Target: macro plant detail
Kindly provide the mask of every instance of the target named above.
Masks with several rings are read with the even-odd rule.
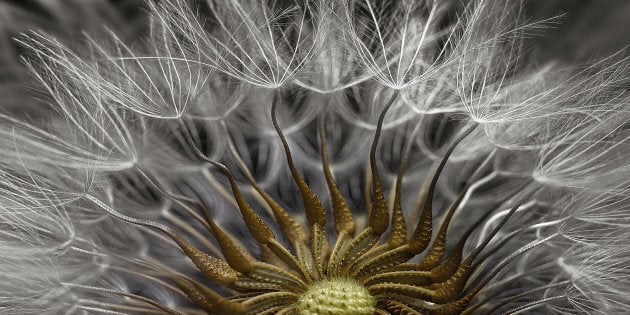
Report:
[[[70,48],[49,35],[33,32],[17,40],[25,52],[23,60],[44,89],[37,95],[52,108],[50,119],[0,113],[0,311],[9,314],[420,314],[619,313],[627,311],[628,270],[630,145],[627,60],[615,55],[581,67],[528,63],[525,38],[545,27],[547,22],[523,22],[518,2],[477,0],[458,5],[445,1],[306,0],[297,1],[211,0],[199,2],[177,1],[147,2],[151,31],[141,42],[129,43],[111,31],[86,37]]]

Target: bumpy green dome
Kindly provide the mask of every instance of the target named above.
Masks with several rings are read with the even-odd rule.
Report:
[[[300,315],[321,315],[325,314],[346,315],[369,315],[374,313],[376,301],[364,286],[357,282],[349,279],[337,278],[339,279],[329,279],[315,283],[309,290],[300,295],[297,306]]]

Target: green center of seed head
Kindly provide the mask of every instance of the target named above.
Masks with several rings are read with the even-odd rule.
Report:
[[[297,303],[298,315],[370,315],[374,312],[376,303],[375,299],[364,286],[353,280],[340,278],[338,279],[329,279],[318,282],[314,284],[305,292],[300,295]]]

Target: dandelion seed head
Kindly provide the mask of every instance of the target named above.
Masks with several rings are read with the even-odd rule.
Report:
[[[580,68],[567,69],[557,64],[527,65],[522,40],[546,24],[523,22],[519,6],[495,1],[474,0],[460,11],[439,1],[345,1],[313,0],[291,3],[277,1],[213,0],[191,5],[182,0],[147,4],[151,15],[147,37],[132,44],[110,31],[102,37],[88,34],[75,48],[36,32],[18,40],[27,52],[23,59],[43,86],[42,97],[55,110],[46,122],[2,114],[0,128],[0,249],[14,254],[0,256],[0,270],[7,280],[0,283],[0,310],[17,314],[59,313],[304,314],[321,312],[378,314],[603,313],[622,312],[629,302],[625,296],[628,197],[627,124],[624,59],[615,57]]]

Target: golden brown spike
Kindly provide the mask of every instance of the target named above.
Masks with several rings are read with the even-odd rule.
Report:
[[[365,285],[371,285],[381,283],[399,283],[419,286],[431,284],[433,281],[430,277],[430,271],[400,270],[395,271],[389,271],[378,273],[367,278],[363,281]]]
[[[282,286],[265,282],[260,281],[249,278],[250,277],[243,276],[238,279],[234,284],[234,288],[245,291],[245,292],[250,291],[275,291],[282,290]]]
[[[269,314],[282,315],[293,315],[297,314],[297,310],[295,307],[291,306],[287,307],[285,307],[275,313],[271,313]],[[267,314],[262,314],[265,315]]]
[[[239,275],[237,271],[233,269],[224,261],[206,254],[192,245],[181,236],[178,234],[169,230],[168,234],[178,245],[204,275],[210,279],[224,285],[228,285],[235,282]]]
[[[208,255],[195,248],[187,242],[180,236],[170,231],[166,231],[187,255],[207,277],[221,283],[219,280],[215,279],[211,276],[212,268],[206,267],[208,270],[204,271],[198,264],[222,267],[226,266],[232,270],[229,266],[235,269],[234,272],[238,274],[237,270],[240,272],[246,272],[252,269],[252,262],[255,260],[250,256],[235,242],[231,239],[232,238],[216,224],[208,212],[204,205],[195,200],[191,202],[202,212],[206,225],[215,238],[219,243],[222,252],[228,261],[228,263]],[[184,249],[185,244],[183,242],[188,243]]]
[[[365,169],[365,183],[363,188],[364,204],[366,211],[366,216],[369,218],[371,214],[372,207],[371,190],[372,182],[372,178],[370,168],[371,170],[369,163],[367,163]]]
[[[435,291],[427,288],[395,283],[381,283],[378,284],[367,286],[368,291],[373,295],[378,295],[384,293],[389,295],[393,293],[395,294],[399,294],[408,296],[412,296],[416,298],[431,302],[434,302]]]
[[[309,246],[302,244],[298,244],[298,245],[295,249],[295,253],[298,258],[299,261],[305,266],[307,270],[313,270],[314,264],[313,260],[313,256],[309,247]]]
[[[215,165],[219,166],[228,178],[235,198],[239,207],[240,211],[248,229],[256,241],[262,244],[266,244],[276,238],[270,227],[260,218],[247,203],[241,193],[234,177],[228,169],[223,165],[217,163]]]
[[[201,271],[208,275],[209,278],[216,278],[216,282],[223,282],[227,284],[232,283],[235,275],[234,271],[224,266],[221,261],[209,256],[190,244],[181,236],[169,228],[161,224],[146,220],[142,220],[126,216],[115,211],[101,201],[90,195],[85,195],[86,198],[110,214],[120,219],[130,223],[156,229],[167,235],[176,242],[176,243]],[[250,267],[252,258],[243,253],[243,254],[234,257],[236,262],[234,265],[228,259],[228,264],[237,271],[246,270]],[[223,248],[223,252],[226,254],[226,258],[233,255],[235,251],[230,248]],[[209,225],[214,229],[216,226],[211,219]],[[224,237],[220,237],[216,239],[221,242]],[[222,236],[220,232],[215,234]]]
[[[271,108],[271,116],[273,125],[282,143],[285,153],[290,171],[299,190],[303,201],[308,222],[311,226],[316,225],[325,226],[327,220],[327,216],[324,208],[321,202],[300,175],[294,163],[287,140],[279,126],[277,121],[276,110],[278,99],[278,93],[274,93]]]
[[[380,271],[407,261],[413,257],[408,248],[408,245],[404,245],[377,255],[372,258],[365,261],[360,261],[353,266],[352,275],[355,277],[362,277],[361,273],[365,273],[368,276]]]
[[[275,236],[269,227],[251,208],[244,199],[238,187],[235,179],[232,173],[223,164],[207,160],[212,164],[218,167],[225,173],[229,180],[237,203],[248,228],[254,237],[261,245],[265,245],[279,258],[285,263],[300,271],[304,279],[308,281],[310,277],[305,267],[292,255],[276,241]],[[292,219],[289,214],[277,204],[257,183],[244,165],[241,165],[252,185],[257,188],[259,192],[274,211],[274,216],[281,219],[277,220],[286,232],[290,239],[297,242],[304,243],[306,238],[299,224]],[[207,221],[212,221],[207,212],[203,211]],[[234,150],[234,154],[238,161],[242,164],[243,162]]]
[[[370,163],[372,179],[372,188],[373,200],[370,215],[369,213],[368,225],[377,236],[382,235],[388,227],[389,215],[378,172],[376,160],[376,151],[385,115],[389,109],[390,109],[398,95],[398,92],[394,92],[386,104],[380,115],[377,124],[377,128],[372,143],[370,154]]]
[[[351,267],[350,271],[351,270],[354,274],[356,270],[366,263],[370,261],[376,257],[392,250],[387,244],[379,244],[371,248],[357,259]]]
[[[466,230],[459,240],[447,259],[441,264],[430,271],[430,277],[434,283],[442,282],[446,281],[459,271],[462,272],[468,270],[472,261],[473,260],[469,260],[462,262],[463,250],[466,242],[475,229],[482,224],[485,220],[493,211],[488,211]]]
[[[253,264],[254,259],[235,242],[231,238],[228,234],[219,227],[210,215],[204,205],[195,201],[194,205],[199,208],[203,215],[207,225],[210,231],[218,242],[229,266],[235,269],[236,271],[246,273],[253,269]],[[192,259],[198,259],[204,255],[210,257],[210,259],[216,259],[205,254],[194,247],[187,242],[180,236],[170,230],[163,231],[168,234],[193,261],[197,265],[198,263],[204,266],[209,259],[207,258],[204,260],[197,262]],[[203,270],[199,269],[211,279],[213,278]],[[221,263],[216,262],[216,265],[221,267]],[[207,272],[212,272],[212,270],[208,270]]]
[[[550,240],[559,234],[554,234],[545,238],[534,241],[521,248],[503,260],[487,274],[486,274],[484,278],[477,283],[474,288],[470,289],[465,295],[456,301],[446,304],[446,301],[440,304],[445,304],[441,308],[452,310],[457,310],[459,314],[485,286],[504,268],[516,258],[526,252]],[[449,291],[453,290],[453,286],[449,286],[449,281],[439,284],[438,294],[442,294],[443,291]]]
[[[264,194],[262,197],[267,201],[270,208],[271,208],[277,223],[279,224],[284,234],[291,243],[294,244],[298,243],[302,244],[306,244],[307,240],[306,233],[300,224],[289,214],[274,201],[270,202]]]
[[[340,268],[340,255],[344,252],[346,247],[350,241],[350,236],[347,235],[347,233],[342,231],[337,237],[337,239],[331,252],[329,257],[328,262],[327,272],[329,276],[339,276]]]
[[[463,255],[463,251],[465,244],[470,236],[495,210],[490,211],[487,211],[480,217],[463,233],[447,259],[445,262],[431,270],[432,278],[435,282],[440,282],[445,281],[455,273],[461,262]],[[507,201],[509,197],[498,203],[500,205]],[[469,260],[472,262],[473,257]]]
[[[339,255],[341,257],[339,261],[339,269],[342,274],[348,271],[353,264],[358,259],[377,243],[379,239],[375,234],[369,226],[366,229],[357,235]]]
[[[391,300],[386,302],[387,308],[393,314],[415,315],[421,315],[421,313],[408,306],[403,303],[393,300]]]
[[[228,145],[241,171],[246,177],[250,183],[265,201],[273,213],[275,219],[278,223],[287,239],[293,244],[299,243],[306,244],[307,240],[306,233],[300,224],[284,209],[262,188],[252,175],[236,150],[232,139],[228,136]]]
[[[436,302],[442,304],[446,303],[454,297],[460,294],[473,271],[472,266],[473,262],[479,253],[483,250],[498,231],[507,221],[509,218],[523,202],[537,192],[540,187],[538,187],[519,200],[513,207],[503,220],[499,224],[484,240],[481,244],[476,247],[459,265],[455,273],[445,282],[439,283],[432,286],[436,291]],[[442,281],[447,274],[447,272],[437,273],[439,278],[435,281]],[[456,249],[456,252],[461,256],[461,248],[464,246],[461,240]],[[478,221],[469,230],[474,228],[482,221]],[[491,273],[486,278],[496,275]],[[471,234],[467,233],[466,238]],[[481,290],[483,286],[478,289]]]
[[[441,305],[436,308],[432,309],[430,314],[441,315],[448,315],[463,314],[462,312],[470,302],[467,297],[462,298],[456,301]]]
[[[463,266],[470,265],[472,260],[462,263],[463,251],[465,245],[468,239],[475,229],[481,225],[490,215],[494,211],[488,211],[480,217],[461,235],[459,240],[453,249],[446,261],[434,268],[430,272],[430,277],[434,283],[446,281],[451,277]]]
[[[207,297],[198,290],[196,286],[192,284],[192,280],[181,277],[174,277],[170,280],[185,293],[189,300],[209,314],[216,311],[211,302],[207,298]]]
[[[402,210],[400,199],[400,189],[400,183],[397,183],[396,188],[396,193],[393,210],[392,209],[391,233],[387,242],[388,246],[391,248],[395,248],[400,246],[404,244],[406,240],[407,236],[407,232],[405,219]]]
[[[472,272],[469,262],[466,259],[459,267],[455,273],[448,279],[444,282],[439,283],[435,283],[429,286],[429,287],[435,291],[433,302],[443,304],[450,302],[456,298],[464,291],[465,285],[469,278]]]
[[[336,184],[330,169],[325,131],[325,115],[323,112],[319,120],[319,130],[321,142],[321,149],[323,168],[326,180],[331,198],[335,228],[339,236],[343,232],[344,232],[353,237],[355,230],[355,225],[352,214]]]
[[[407,229],[401,203],[402,193],[402,183],[404,172],[406,168],[410,153],[413,140],[419,129],[420,124],[417,124],[411,133],[410,138],[406,144],[404,150],[403,155],[396,179],[394,203],[392,212],[391,233],[387,243],[391,249],[403,245],[406,241],[407,233]]]
[[[253,270],[255,260],[242,248],[222,229],[210,218],[207,218],[211,228],[211,232],[219,244],[226,259],[228,264],[237,271],[247,274]]]
[[[201,303],[205,302],[207,307],[209,306],[210,310],[209,314],[217,314],[215,313],[230,315],[243,315],[248,313],[249,309],[245,305],[228,299],[220,295],[204,285],[191,279],[175,278],[173,280],[178,287],[180,287],[187,295],[189,291],[192,302],[192,296]],[[201,304],[200,307],[207,311]]]
[[[446,248],[446,238],[451,219],[467,192],[470,186],[467,185],[449,207],[431,247],[429,251],[418,264],[418,270],[429,270],[434,268],[439,265],[444,256]]]
[[[249,299],[242,303],[247,307],[249,312],[256,314],[265,310],[272,307],[279,306],[288,306],[296,302],[298,298],[297,294],[286,291],[280,291],[278,292],[272,292],[260,294],[256,296]]]
[[[418,222],[420,219],[422,209],[427,198],[428,190],[432,180],[440,163],[434,162],[429,170],[426,175],[421,185],[417,195],[415,204],[411,214],[407,229],[410,230],[414,228],[414,224],[411,222]]]
[[[291,267],[288,265],[282,260],[267,246],[260,246],[260,261],[270,264],[282,267],[287,269]]]
[[[270,240],[276,238],[270,227],[256,214],[246,201],[239,189],[236,180],[230,170],[223,164],[212,160],[206,157],[195,144],[186,125],[180,120],[180,124],[186,139],[198,158],[217,167],[225,174],[229,181],[232,189],[233,195],[237,203],[239,209],[248,229],[256,241],[262,244],[267,244]]]
[[[311,249],[317,273],[321,279],[324,275],[324,261],[325,257],[328,253],[329,249],[329,243],[325,229],[321,226],[317,225],[313,225],[312,234]]]
[[[485,247],[489,241],[498,230],[508,220],[503,220],[497,228],[477,247],[461,262],[461,258],[463,247],[467,239],[475,228],[481,224],[492,211],[485,214],[470,227],[462,237],[448,260],[443,264],[431,271],[431,276],[435,284],[430,287],[436,290],[435,302],[442,304],[447,303],[462,292],[467,281],[474,269],[471,268],[473,262],[476,257]],[[512,213],[527,199],[537,191],[536,189],[521,199],[512,209],[509,213]]]
[[[277,284],[291,291],[295,290],[300,291],[308,287],[306,283],[292,272],[286,270],[282,268],[272,265],[260,262],[254,262],[254,267],[251,272],[246,275],[252,279],[253,279],[272,284]]]
[[[298,259],[279,243],[275,240],[272,240],[267,246],[276,256],[282,260],[282,262],[290,266],[301,275],[302,279],[308,282],[312,281],[310,274],[308,270]]]
[[[257,313],[256,315],[278,315],[297,314],[294,312],[295,308],[291,306],[276,306],[267,309],[263,311]]]
[[[456,147],[462,140],[473,132],[478,125],[475,124],[464,131],[451,145],[445,154],[434,174],[430,185],[428,189],[426,198],[420,219],[413,234],[412,235],[409,244],[412,252],[418,254],[425,250],[429,244],[432,236],[432,203],[436,185],[441,172],[443,169],[448,159]]]

